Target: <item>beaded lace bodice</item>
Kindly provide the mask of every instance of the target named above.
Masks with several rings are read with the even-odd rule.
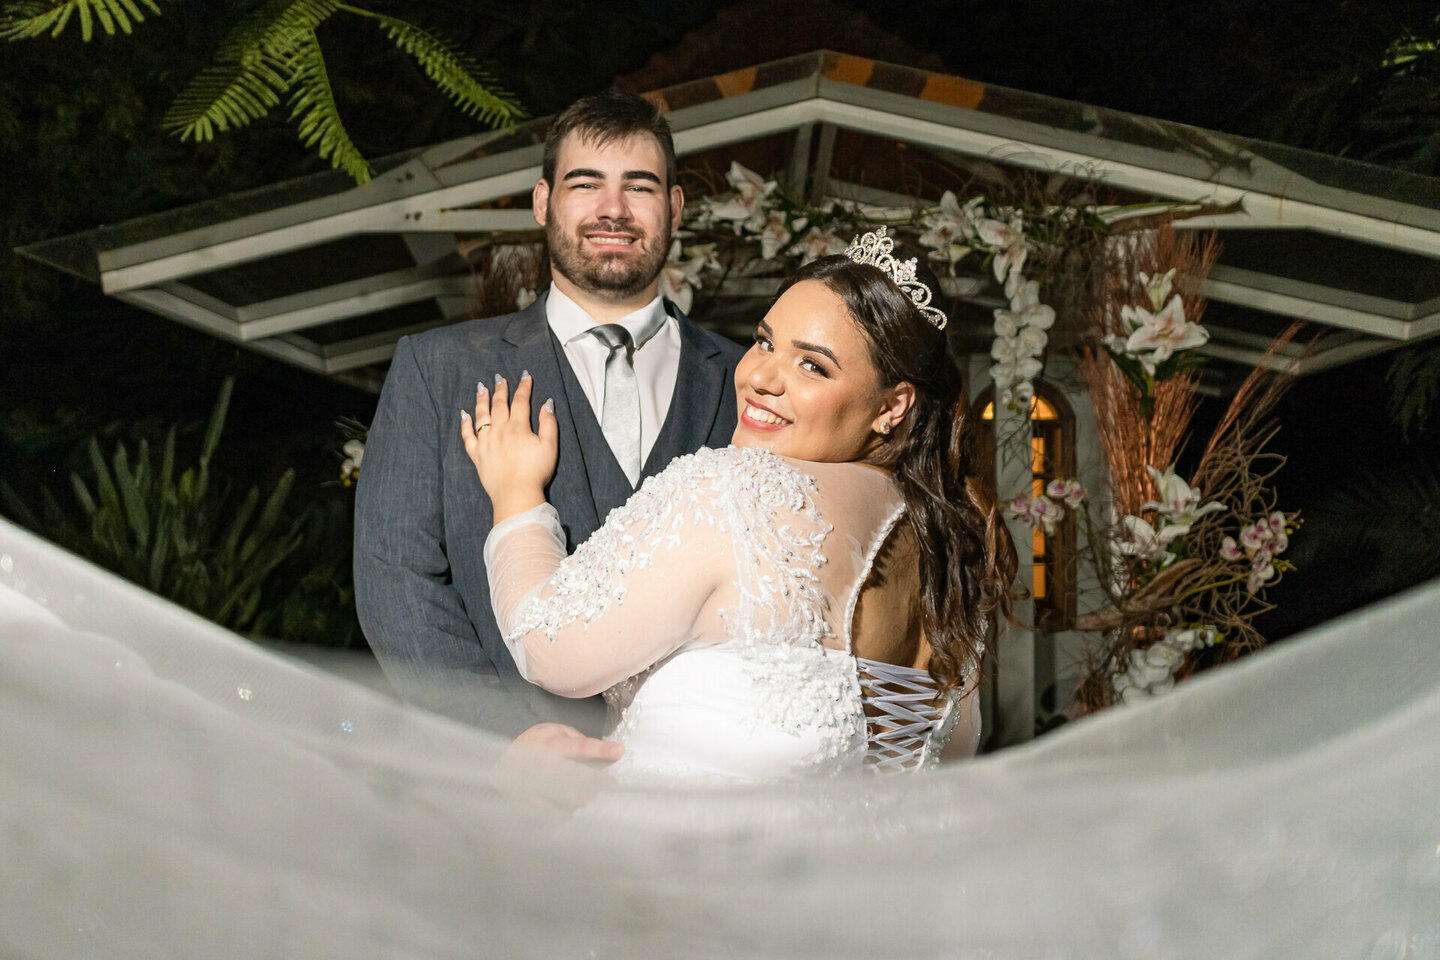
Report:
[[[612,735],[628,746],[616,775],[681,773],[753,780],[874,765],[879,770],[933,764],[955,719],[954,697],[939,703],[924,672],[857,659],[850,654],[850,625],[859,591],[881,544],[904,510],[889,476],[859,464],[816,464],[786,460],[758,448],[725,448],[682,457],[649,480],[567,559],[554,509],[543,506],[498,524],[485,545],[493,601],[502,632],[524,677],[554,692],[579,697],[603,690],[618,723]]]

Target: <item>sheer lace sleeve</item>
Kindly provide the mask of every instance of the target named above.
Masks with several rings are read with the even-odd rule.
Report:
[[[662,473],[650,479],[567,559],[564,554],[564,536],[553,508],[543,505],[506,521],[491,531],[485,550],[493,606],[503,636],[524,678],[559,695],[579,697],[595,694],[661,660],[694,635],[695,622],[718,585],[734,579],[734,561],[719,492],[716,451],[704,451],[677,459]]]

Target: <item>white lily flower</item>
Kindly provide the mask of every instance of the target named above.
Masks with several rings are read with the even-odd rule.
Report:
[[[362,463],[365,450],[365,446],[363,442],[357,439],[351,439],[343,444],[342,449],[346,456],[348,461],[353,463],[353,466],[358,469]]]
[[[1153,509],[1163,517],[1167,518],[1176,526],[1184,526],[1184,533],[1201,517],[1207,514],[1227,509],[1223,503],[1216,501],[1200,506],[1201,492],[1198,488],[1192,488],[1181,478],[1175,475],[1173,464],[1163,474],[1148,464],[1146,469],[1156,485],[1160,497],[1160,501],[1150,501],[1143,504],[1142,509]]]
[[[764,222],[766,202],[777,187],[777,181],[766,181],[757,174],[734,160],[725,177],[734,190],[732,196],[719,203],[712,203],[707,210],[711,219],[733,221],[737,234],[744,228],[758,231]]]
[[[917,239],[920,244],[938,251],[946,251],[957,246],[968,251],[967,242],[975,237],[974,223],[984,197],[975,197],[962,206],[953,191],[946,190],[941,198],[938,210],[923,217],[921,223],[926,229]]]
[[[1017,217],[1008,222],[994,219],[980,218],[975,221],[975,230],[979,239],[996,250],[992,267],[997,282],[1007,283],[1021,273],[1028,251],[1021,220]]]
[[[1145,288],[1153,311],[1159,311],[1169,298],[1176,269],[1172,268],[1164,274],[1152,277],[1141,271],[1139,275],[1142,284]]]
[[[802,265],[824,256],[843,253],[849,245],[831,230],[823,230],[813,226],[791,249],[800,252]]]
[[[662,269],[660,277],[660,292],[683,312],[688,312],[693,302],[694,294],[701,273],[707,266],[710,256],[713,256],[713,247],[699,256],[695,256],[682,260],[682,249],[680,240],[676,239],[672,243],[667,262]]]
[[[776,256],[792,239],[792,233],[787,229],[784,215],[778,211],[771,211],[765,218],[760,233],[761,257],[766,260],[773,260]]]
[[[1163,568],[1175,560],[1175,556],[1166,549],[1170,540],[1176,535],[1172,528],[1157,531],[1143,518],[1132,516],[1124,516],[1120,522],[1126,538],[1114,540],[1115,549],[1122,554],[1139,557],[1148,560],[1157,560]]]
[[[1185,318],[1183,304],[1178,293],[1157,313],[1153,314],[1141,307],[1126,307],[1121,316],[1128,312],[1138,323],[1126,342],[1126,352],[1140,360],[1150,374],[1154,374],[1156,366],[1170,357],[1173,353],[1202,345],[1209,340],[1209,332],[1199,324],[1189,323]]]

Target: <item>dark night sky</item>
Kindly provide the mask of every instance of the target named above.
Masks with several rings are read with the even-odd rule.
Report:
[[[1355,152],[1367,147],[1351,120],[1372,107],[1333,81],[1393,40],[1405,24],[1434,29],[1434,4],[1394,0],[1269,3],[1229,0],[1186,6],[1111,0],[1016,0],[1003,4],[950,0],[903,4],[841,0],[919,49],[938,55],[952,72],[979,80],[1237,133],[1312,145],[1330,137]],[[94,290],[7,257],[3,264],[11,294],[0,305],[0,426],[0,475],[28,489],[47,478],[58,492],[76,441],[95,430],[113,436],[204,416],[225,372],[241,373],[222,459],[237,472],[275,473],[287,461],[302,468],[302,484],[319,484],[333,475],[336,417],[368,419],[374,399],[104,299]],[[177,87],[207,63],[225,25],[200,3],[188,3],[128,38],[99,39],[86,50],[73,39],[11,46],[0,97],[0,164],[13,171],[6,247],[297,175],[312,166],[282,122],[263,124],[201,150],[165,139],[157,121]],[[460,0],[437,0],[426,8],[434,23],[464,40],[540,114],[645,63],[729,4],[710,0],[495,4],[493,10]],[[1440,461],[1437,429],[1406,446],[1386,414],[1385,356],[1302,380],[1283,404],[1279,449],[1291,458],[1278,482],[1285,505],[1308,509],[1342,478],[1412,460]],[[359,62],[359,81],[337,66],[337,90],[356,115],[356,139],[373,155],[417,144],[395,140],[397,129],[428,143],[467,131],[453,111],[412,109],[427,94],[422,84],[399,75],[387,91],[365,85],[389,60],[387,47],[338,32],[333,38]],[[1326,614],[1325,578],[1315,577],[1284,602],[1303,613],[1277,624],[1276,633]],[[1325,577],[1344,577],[1344,563],[1331,560]],[[436,117],[430,128],[416,125],[415,114]]]

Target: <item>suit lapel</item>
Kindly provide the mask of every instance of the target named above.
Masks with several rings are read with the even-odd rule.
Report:
[[[597,510],[588,475],[584,454],[578,439],[572,411],[572,402],[560,364],[565,362],[562,350],[557,349],[544,312],[546,297],[542,296],[525,310],[512,316],[501,338],[505,355],[506,368],[517,371],[530,370],[535,391],[532,397],[532,428],[536,426],[540,405],[546,397],[554,397],[558,440],[557,470],[547,492],[547,499],[555,506],[568,533],[572,526],[588,532],[598,526]],[[582,395],[579,402],[588,403]]]
[[[661,471],[675,457],[691,452],[706,444],[716,421],[728,373],[719,348],[704,335],[702,331],[667,300],[665,305],[677,321],[681,339],[681,349],[674,391],[665,421],[642,471],[642,476],[650,476]]]

